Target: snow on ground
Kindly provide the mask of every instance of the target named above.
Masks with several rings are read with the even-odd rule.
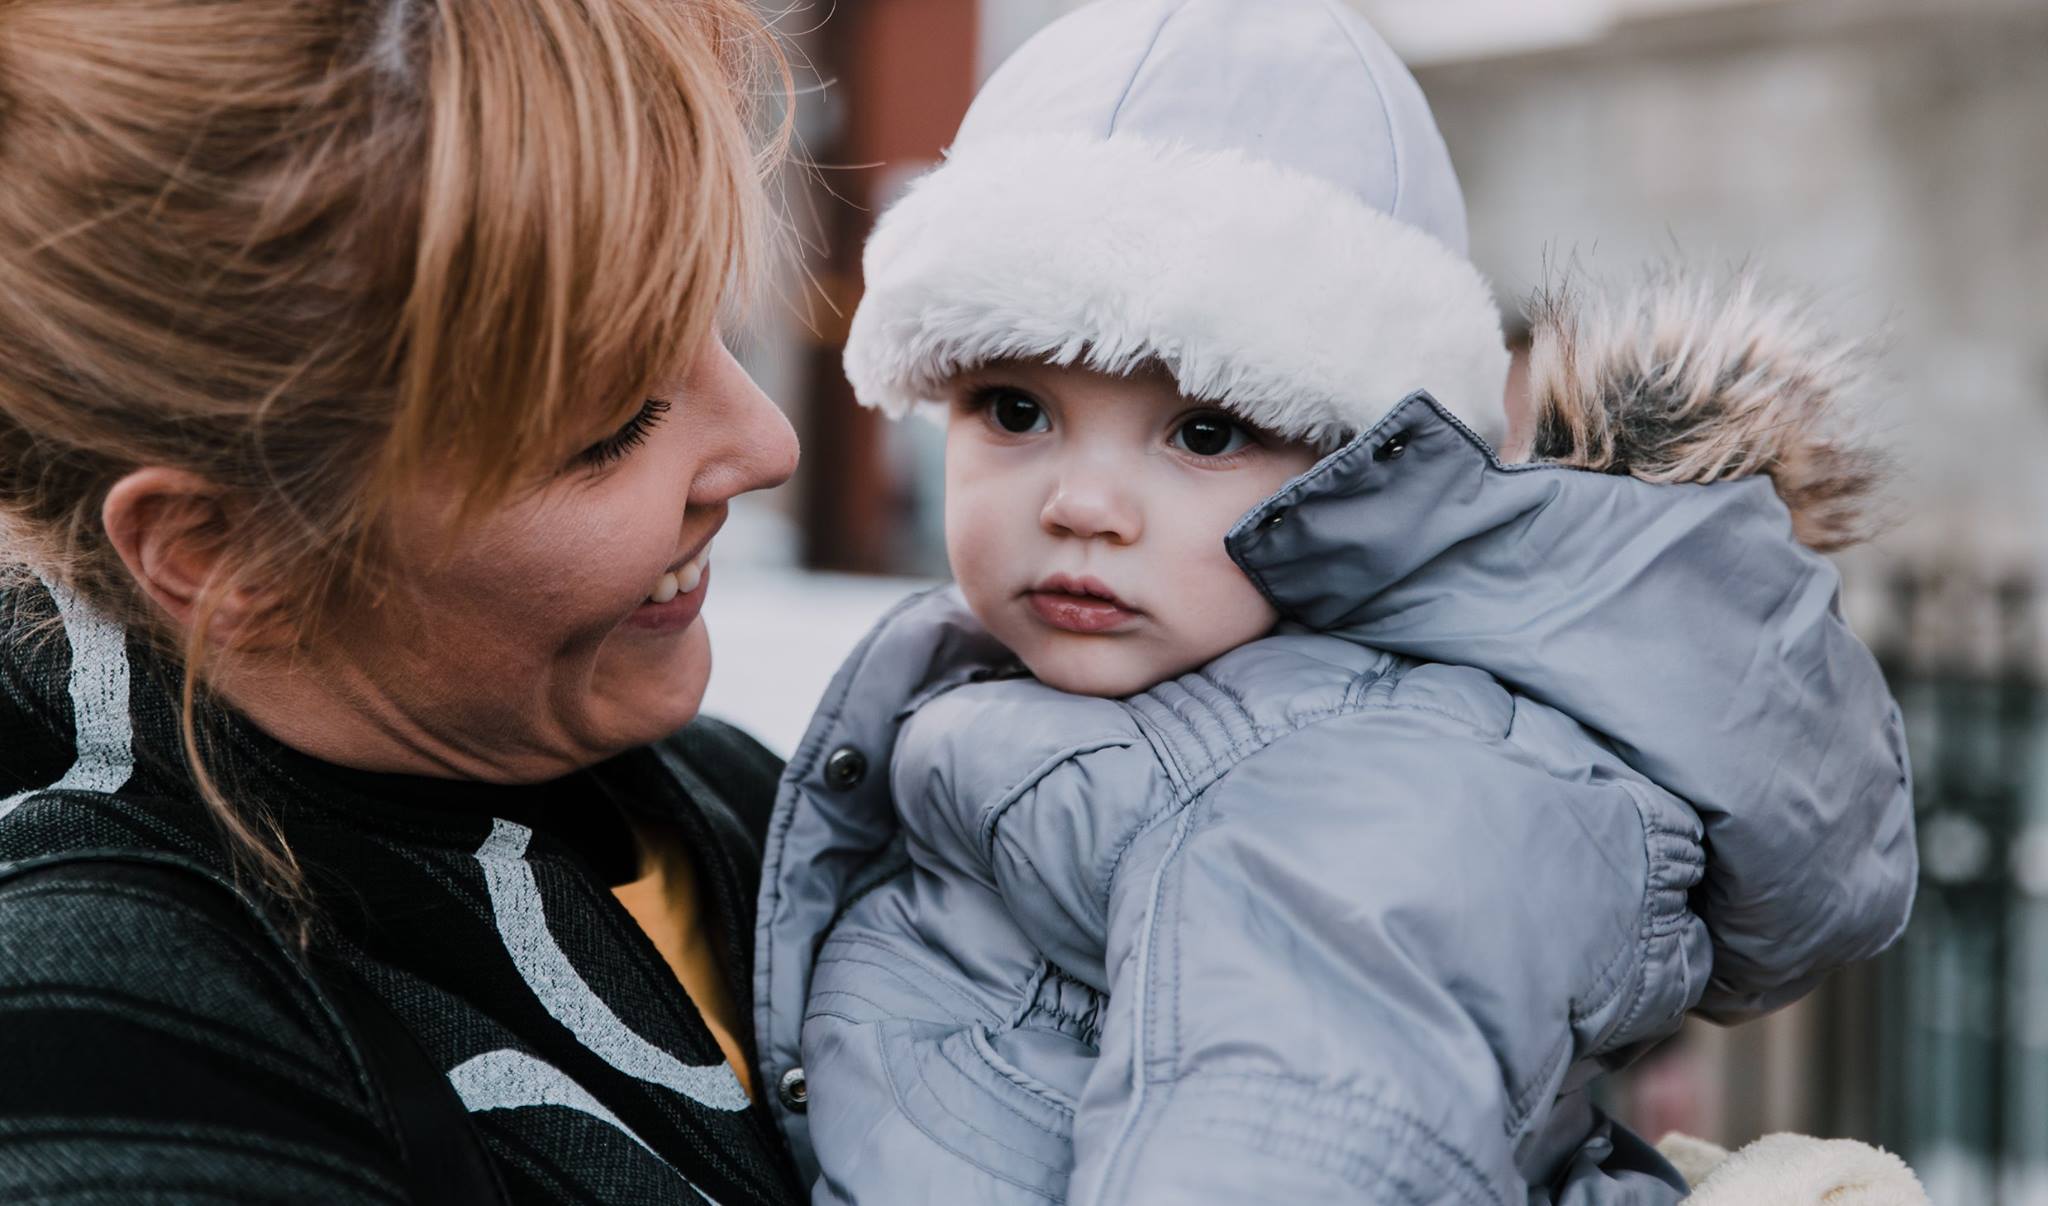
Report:
[[[702,710],[744,728],[781,756],[788,757],[799,742],[811,714],[841,662],[886,610],[907,596],[935,584],[919,579],[822,574],[766,565],[715,563],[704,610],[713,649],[713,670]]]

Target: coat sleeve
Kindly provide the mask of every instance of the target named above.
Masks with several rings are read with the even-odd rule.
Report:
[[[1569,574],[1530,572],[1527,595],[1484,636],[1432,644],[1428,654],[1477,664],[1604,733],[1631,765],[1691,803],[1705,822],[1710,860],[1696,907],[1714,936],[1714,968],[1701,1012],[1724,1023],[1752,1018],[1800,998],[1833,968],[1878,954],[1898,938],[1909,916],[1917,875],[1910,779],[1900,716],[1876,659],[1848,627],[1839,605],[1840,576],[1829,562],[1785,537],[1783,508],[1761,480],[1710,487],[1670,487],[1685,503],[1638,511],[1627,505],[1660,488],[1626,479],[1557,474],[1559,488],[1615,494],[1605,525],[1580,525],[1568,541],[1548,531],[1549,513],[1530,517],[1535,540],[1546,550],[1570,548]],[[1712,556],[1643,555],[1657,524],[1655,539],[1668,548],[1716,549]],[[1742,565],[1736,581],[1701,573],[1699,566]],[[1411,583],[1374,605],[1392,607],[1413,599]]]
[[[342,1049],[339,1022],[323,1011],[305,983],[239,918],[181,882],[191,878],[149,867],[95,863],[36,869],[0,881],[0,1128],[0,1200],[50,1202],[404,1202],[407,1179],[397,1140],[372,1106],[365,1070]]]
[[[1525,1202],[1516,1142],[1543,1119],[1570,1064],[1641,1032],[1675,1026],[1701,985],[1657,981],[1648,947],[1686,923],[1684,897],[1702,862],[1696,833],[1673,833],[1648,814],[1634,784],[1567,784],[1437,713],[1391,710],[1297,732],[1238,765],[1182,812],[1135,841],[1111,879],[1107,921],[1110,1006],[1099,1059],[1077,1111],[1074,1204],[1302,1201],[1388,1204]]]

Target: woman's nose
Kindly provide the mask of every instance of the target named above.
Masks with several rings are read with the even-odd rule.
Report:
[[[721,400],[716,434],[706,432],[706,436],[717,441],[718,452],[703,465],[693,482],[692,503],[719,504],[741,493],[774,487],[787,481],[795,471],[800,449],[795,431],[782,411],[765,395],[722,343],[715,342],[710,353],[717,362],[706,375],[705,392]]]
[[[1113,471],[1104,468],[1084,474],[1070,474],[1059,481],[1041,513],[1041,524],[1049,533],[1088,539],[1105,539],[1117,544],[1130,544],[1138,539],[1142,531],[1142,518],[1135,500]]]

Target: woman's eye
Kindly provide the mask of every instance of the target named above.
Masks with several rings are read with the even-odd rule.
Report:
[[[1194,416],[1181,424],[1174,433],[1173,442],[1184,450],[1201,457],[1223,456],[1238,451],[1250,443],[1249,435],[1241,424],[1220,414],[1211,414]]]
[[[670,403],[662,399],[649,398],[645,400],[641,410],[621,428],[610,436],[586,448],[575,459],[582,467],[593,470],[602,469],[622,459],[631,451],[645,441],[648,435],[670,408]]]
[[[996,423],[1002,430],[1015,434],[1024,434],[1047,429],[1043,407],[1025,395],[1011,392],[1000,392],[992,399],[991,410]]]

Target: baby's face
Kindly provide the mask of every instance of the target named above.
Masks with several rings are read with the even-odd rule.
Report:
[[[1243,514],[1318,459],[1311,446],[1275,439],[1180,393],[1164,372],[1124,377],[1033,363],[1000,363],[962,376],[952,382],[946,463],[946,529],[951,566],[973,611],[1037,678],[1064,691],[1101,696],[1128,695],[1193,668],[1268,631],[1278,617],[1225,551],[1223,537]]]

